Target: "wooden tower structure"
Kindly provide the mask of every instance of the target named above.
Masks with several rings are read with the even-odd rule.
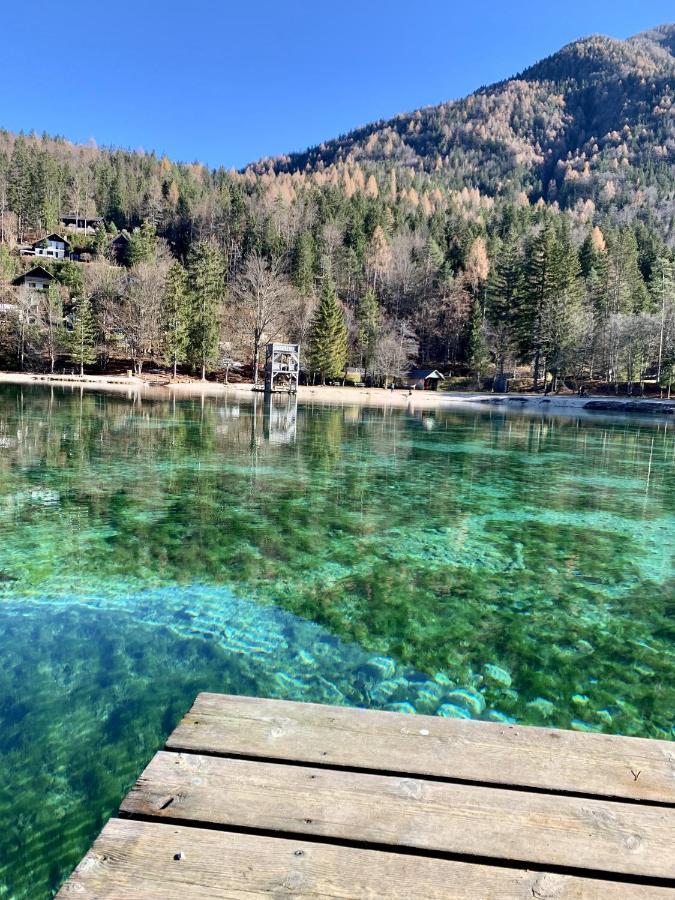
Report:
[[[293,393],[297,392],[300,367],[300,344],[269,343],[266,349],[265,378],[265,393],[282,392]]]

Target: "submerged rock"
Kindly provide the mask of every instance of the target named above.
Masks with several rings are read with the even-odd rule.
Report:
[[[445,695],[445,701],[453,706],[457,706],[466,710],[474,716],[478,716],[486,709],[486,703],[484,697],[479,693],[466,688],[458,688]]]
[[[472,718],[468,710],[450,703],[446,703],[438,708],[436,715],[443,717],[447,717],[463,719],[470,719]]]
[[[385,680],[376,684],[370,689],[369,694],[370,700],[377,704],[385,704],[401,687],[401,680]]]
[[[570,728],[576,731],[587,732],[596,732],[600,729],[584,721],[575,719],[571,721]]]
[[[386,710],[396,712],[410,714],[416,714],[416,710],[414,706],[407,702],[401,702],[399,703],[394,703],[390,704],[385,707]]]
[[[492,664],[486,664],[483,669],[486,679],[494,683],[507,688],[511,686],[512,682],[512,678],[509,672],[499,666]]]
[[[517,720],[514,718],[496,710],[488,710],[483,716],[483,720],[504,724],[514,724]]]
[[[395,663],[391,658],[382,656],[376,656],[367,660],[363,667],[363,669],[381,677],[385,679],[389,679],[393,677],[396,671],[396,667]]]
[[[545,718],[549,718],[554,714],[555,710],[554,704],[550,701],[544,698],[539,697],[534,700],[527,703],[527,707],[537,712]]]

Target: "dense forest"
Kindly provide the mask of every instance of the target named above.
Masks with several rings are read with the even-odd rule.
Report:
[[[0,132],[0,365],[25,367],[104,366],[115,360],[130,361],[139,372],[149,362],[206,374],[240,365],[255,376],[263,342],[282,337],[301,341],[308,375],[323,380],[342,379],[347,365],[379,381],[401,376],[413,362],[485,385],[495,374],[518,372],[537,388],[546,383],[576,389],[590,381],[630,390],[655,382],[668,390],[675,377],[675,90],[675,26],[665,26],[623,42],[598,36],[576,42],[510,80],[478,91],[465,99],[378,122],[304,152],[258,162],[239,172],[180,163],[151,154],[70,144],[66,139]],[[43,262],[56,279],[39,297],[11,282],[36,261],[19,253],[22,246],[60,228],[59,217],[72,212],[106,221],[96,233],[77,237],[80,262]],[[122,257],[110,241],[121,232],[127,239]]]

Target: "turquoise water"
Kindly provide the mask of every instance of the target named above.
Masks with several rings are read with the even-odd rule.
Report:
[[[668,738],[673,738],[674,668],[675,423],[523,416],[495,411],[405,413],[391,410],[275,405],[223,398],[179,401],[0,385],[0,897],[47,898],[75,865],[123,794],[201,689]]]

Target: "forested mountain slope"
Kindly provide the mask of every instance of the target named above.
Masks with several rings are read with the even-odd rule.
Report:
[[[675,25],[667,25],[624,41],[598,36],[577,41],[511,79],[482,89],[464,99],[422,109],[369,125],[304,152],[257,163],[254,171],[294,172],[352,162],[394,165],[428,173],[432,180],[452,189],[475,188],[489,195],[526,193],[532,202],[540,198],[567,207],[584,200],[592,200],[598,210],[611,213],[620,209],[631,215],[652,210],[666,230],[672,230],[675,182]]]

